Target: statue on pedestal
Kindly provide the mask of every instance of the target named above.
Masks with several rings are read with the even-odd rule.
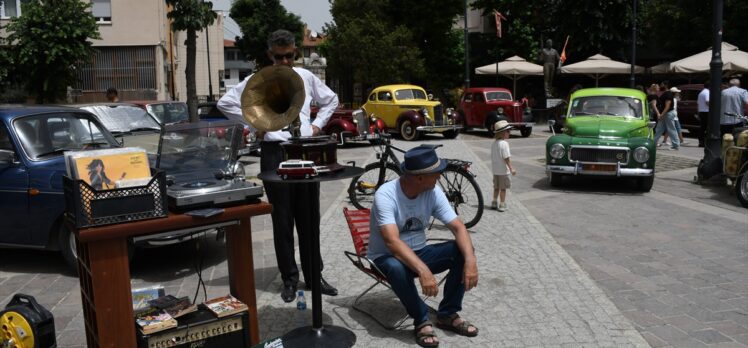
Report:
[[[548,39],[545,43],[545,47],[541,51],[541,60],[543,67],[544,81],[544,85],[545,93],[546,97],[551,97],[552,84],[557,66],[560,64],[560,58],[559,54],[552,46],[552,40]]]

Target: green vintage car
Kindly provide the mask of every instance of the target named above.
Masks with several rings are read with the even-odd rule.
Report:
[[[591,88],[580,90],[572,94],[566,113],[562,133],[553,135],[546,142],[546,170],[551,186],[557,187],[562,184],[564,176],[577,175],[588,175],[636,178],[639,189],[646,192],[653,186],[656,151],[653,135],[654,122],[649,122],[649,108],[646,102],[646,95],[639,90],[620,88]]]

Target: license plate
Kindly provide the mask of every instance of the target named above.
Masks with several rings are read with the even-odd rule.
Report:
[[[598,171],[611,172],[616,170],[616,166],[615,165],[603,164],[583,164],[583,169],[587,171]]]

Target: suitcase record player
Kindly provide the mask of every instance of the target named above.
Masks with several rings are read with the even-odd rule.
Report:
[[[157,163],[158,168],[165,171],[167,180],[167,194],[170,210],[181,211],[205,207],[238,205],[256,201],[264,194],[262,186],[244,180],[243,165],[238,162],[237,153],[243,130],[241,125],[231,122],[220,121],[178,124],[165,126],[160,142]]]

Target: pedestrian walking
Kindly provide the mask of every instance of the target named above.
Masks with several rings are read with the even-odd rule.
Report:
[[[708,126],[709,108],[710,98],[709,81],[705,81],[703,88],[698,95],[697,99],[697,103],[699,122],[701,130],[698,135],[698,147],[705,147],[705,137],[708,132]]]
[[[678,136],[675,125],[675,119],[676,115],[673,109],[673,94],[669,89],[669,84],[667,81],[663,81],[660,85],[660,89],[664,92],[659,96],[659,105],[658,105],[660,113],[654,139],[655,143],[659,144],[659,139],[667,130],[672,146],[668,149],[673,150],[678,150],[680,145]]]
[[[494,125],[495,139],[491,148],[491,153],[493,177],[493,183],[494,187],[491,208],[496,209],[501,212],[506,211],[506,190],[511,187],[511,175],[516,175],[516,171],[512,165],[510,158],[510,148],[507,140],[509,137],[509,131],[513,128],[506,120],[500,120]],[[497,196],[500,201],[497,206]]]

